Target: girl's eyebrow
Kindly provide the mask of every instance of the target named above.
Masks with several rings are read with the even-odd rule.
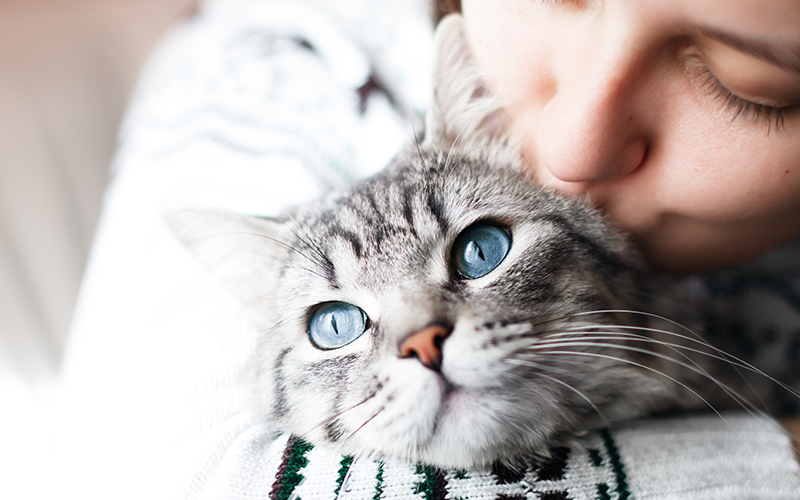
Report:
[[[711,28],[700,28],[701,34],[718,41],[741,52],[748,54],[768,62],[789,70],[800,73],[800,45],[781,44],[759,39],[750,39]]]

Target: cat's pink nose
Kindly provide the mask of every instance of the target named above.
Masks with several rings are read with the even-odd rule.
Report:
[[[445,339],[450,333],[448,329],[441,325],[430,325],[407,336],[400,343],[400,354],[402,358],[417,357],[423,365],[435,371],[439,371],[442,363],[442,345]]]

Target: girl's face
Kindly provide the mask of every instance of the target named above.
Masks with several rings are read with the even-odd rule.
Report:
[[[800,234],[800,0],[462,0],[462,7],[469,44],[492,89],[507,103],[513,125],[525,135],[523,153],[538,181],[565,193],[587,196],[640,241],[654,263],[670,271],[687,272],[731,266],[749,259]]]

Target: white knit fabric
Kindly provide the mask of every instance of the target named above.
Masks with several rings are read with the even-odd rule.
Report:
[[[725,414],[722,418],[712,415],[704,417],[648,421],[628,425],[616,432],[615,436],[625,467],[630,489],[638,500],[673,500],[696,499],[711,500],[777,498],[800,499],[800,489],[797,463],[793,459],[792,448],[776,422],[740,414]]]
[[[271,214],[379,169],[412,135],[429,93],[430,25],[424,0],[221,0],[207,4],[198,16],[173,34],[155,57],[129,113],[97,237],[66,352],[56,454],[49,479],[23,492],[35,497],[43,487],[51,498],[220,498],[270,498],[286,442],[249,410],[247,372],[257,333],[234,298],[202,270],[168,233],[158,213],[171,203],[194,203],[253,213]],[[715,417],[640,423],[608,434],[617,445],[620,465],[612,465],[609,446],[600,433],[592,436],[584,451],[573,452],[563,480],[574,481],[542,492],[556,494],[566,485],[570,498],[625,498],[610,476],[624,471],[631,498],[732,498],[800,499],[800,474],[787,440],[773,422],[745,417],[727,418],[731,428]],[[331,498],[343,458],[322,450],[311,450],[311,464],[293,498]],[[382,467],[380,498],[431,498],[414,486],[420,474],[413,465],[388,463]],[[472,490],[468,479],[450,471],[451,498],[493,498],[500,492],[484,474],[483,490]],[[379,464],[357,459],[349,475],[353,485],[375,480]],[[596,456],[585,450],[599,446],[602,467],[587,464]],[[369,77],[387,92],[364,92]],[[376,497],[356,488],[345,493],[363,499]],[[606,491],[596,486],[608,480]]]
[[[297,498],[309,500],[385,500],[484,499],[505,498],[686,500],[774,499],[796,500],[800,491],[800,479],[786,439],[773,421],[739,414],[725,414],[722,418],[715,416],[645,421],[619,426],[613,430],[590,433],[568,448],[557,448],[550,459],[529,461],[510,470],[498,465],[484,471],[447,471],[400,462],[344,457],[330,450],[297,444],[287,435],[266,439],[252,433],[231,446],[222,465],[197,475],[191,487],[191,496],[207,498],[256,498],[268,495],[273,500]]]

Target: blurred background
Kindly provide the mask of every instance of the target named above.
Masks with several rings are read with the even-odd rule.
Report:
[[[0,0],[0,386],[11,380],[28,385],[46,384],[54,379],[102,201],[120,120],[146,57],[170,26],[193,13],[197,0]]]

